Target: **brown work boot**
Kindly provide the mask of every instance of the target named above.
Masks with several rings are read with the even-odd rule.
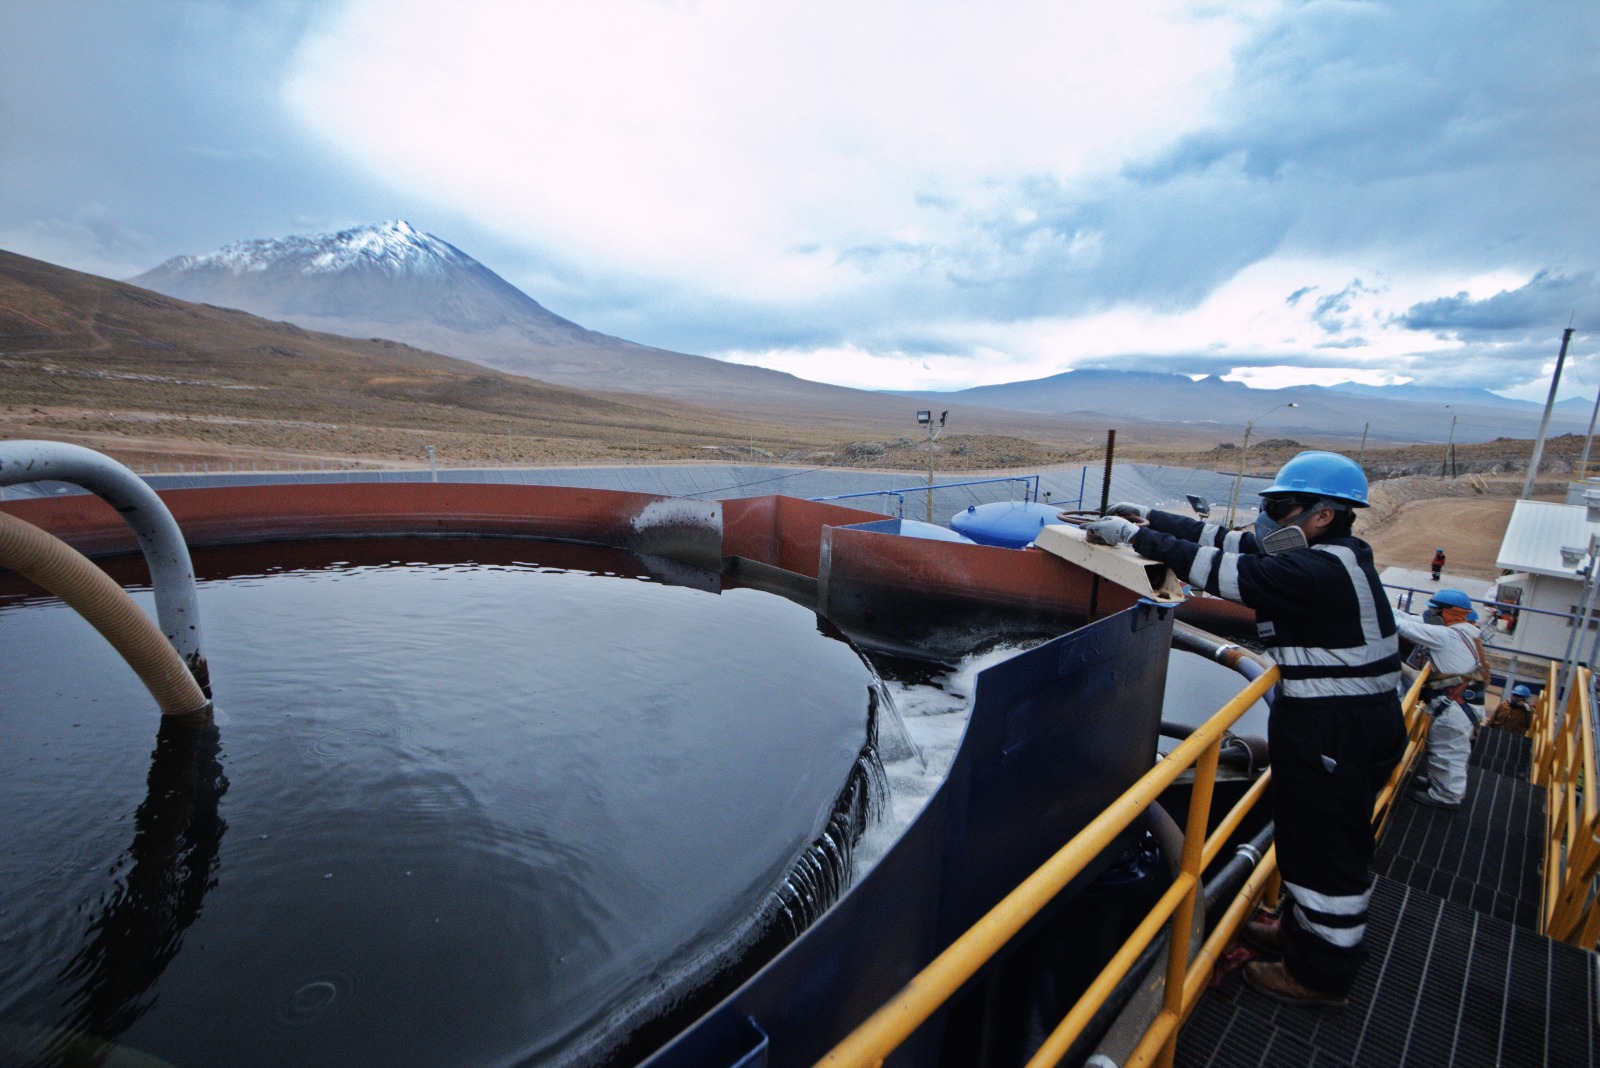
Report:
[[[1347,1004],[1348,997],[1327,994],[1304,985],[1290,975],[1283,963],[1255,961],[1248,964],[1244,969],[1244,980],[1253,988],[1277,1000],[1292,1004],[1324,1007],[1339,1007]]]
[[[1277,919],[1254,919],[1247,922],[1241,932],[1242,940],[1252,948],[1265,953],[1281,956],[1287,953],[1291,940]]]

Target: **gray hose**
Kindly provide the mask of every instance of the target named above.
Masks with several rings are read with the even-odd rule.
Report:
[[[1180,621],[1174,621],[1172,645],[1176,648],[1206,657],[1233,669],[1252,681],[1271,668],[1277,666],[1270,658],[1247,648],[1228,642],[1206,631]],[[1275,702],[1277,688],[1273,687],[1262,698],[1269,707]]]
[[[1164,957],[1170,940],[1165,929],[1144,951],[1106,1001],[1101,1013],[1118,1012],[1094,1051],[1084,1062],[1085,1068],[1119,1068],[1138,1045],[1164,1003],[1165,970],[1158,966]],[[1272,843],[1274,825],[1269,822],[1253,839],[1238,846],[1233,857],[1204,885],[1201,899],[1197,902],[1195,928],[1191,932],[1190,957],[1203,939],[1203,918],[1236,893]],[[1085,1035],[1094,1034],[1102,1014],[1098,1014],[1085,1031]],[[1061,1063],[1074,1063],[1074,1055],[1070,1053]]]
[[[1122,1029],[1131,1028],[1130,1020],[1144,1021],[1132,1038],[1135,1044],[1161,1007],[1165,976],[1163,969],[1152,967],[1164,951],[1169,939],[1165,929],[1144,951],[1086,1024],[1079,1038],[1059,1063],[1074,1064],[1084,1055],[1084,1048],[1093,1036],[1106,1031],[1100,1047],[1104,1051]],[[1146,826],[1155,837],[1174,880],[1180,874],[1184,839],[1183,831],[1159,803],[1153,803],[1144,811]],[[1194,952],[1203,941],[1206,910],[1205,899],[1197,899],[1191,932],[1190,953]]]
[[[1083,1063],[1094,1068],[1115,1068],[1126,1061],[1164,1004],[1165,970],[1157,965],[1166,953],[1171,936],[1165,930],[1150,943],[1109,996],[1084,1031],[1084,1036],[1061,1063],[1074,1063],[1083,1055],[1087,1037],[1105,1030],[1095,1050]],[[1203,941],[1205,918],[1234,893],[1271,844],[1274,826],[1270,823],[1249,842],[1238,846],[1233,857],[1203,886],[1203,895],[1197,902],[1190,937],[1190,957]],[[1275,664],[1265,657],[1186,623],[1174,622],[1173,647],[1213,659],[1253,681]],[[1161,818],[1171,827],[1162,841],[1163,851],[1174,847],[1171,857],[1180,857],[1184,838],[1159,804],[1150,806],[1151,828],[1162,838]],[[1243,752],[1250,775],[1265,761],[1265,743],[1259,739],[1228,736]],[[1186,737],[1192,729],[1184,725],[1162,722],[1162,734]],[[1269,705],[1274,693],[1265,695]],[[1223,755],[1230,750],[1225,742]]]
[[[150,571],[159,624],[165,635],[203,687],[208,687],[207,669],[202,651],[195,579],[188,548],[174,518],[154,490],[128,468],[95,451],[68,443],[34,440],[0,441],[0,486],[39,481],[61,481],[81,486],[108,502],[125,520],[138,540]]]

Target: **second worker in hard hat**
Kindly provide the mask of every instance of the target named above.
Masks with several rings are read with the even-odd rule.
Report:
[[[1532,714],[1531,700],[1532,692],[1528,686],[1518,683],[1512,687],[1509,695],[1505,696],[1486,721],[1485,725],[1526,736],[1530,726]]]
[[[1428,601],[1421,617],[1398,611],[1395,619],[1402,637],[1416,645],[1404,668],[1409,681],[1427,664],[1433,668],[1424,684],[1423,699],[1432,719],[1427,741],[1426,774],[1414,783],[1411,798],[1422,804],[1451,809],[1459,808],[1466,794],[1468,761],[1477,724],[1463,696],[1471,687],[1487,684],[1486,659],[1477,627],[1467,618],[1473,614],[1470,597],[1460,589],[1441,588]]]
[[[1288,899],[1279,926],[1253,921],[1246,929],[1252,944],[1284,954],[1281,962],[1252,961],[1244,971],[1249,984],[1280,1000],[1304,1004],[1343,1004],[1366,955],[1364,945],[1374,848],[1373,805],[1407,742],[1398,693],[1401,661],[1395,623],[1368,545],[1352,535],[1354,509],[1368,506],[1366,477],[1356,462],[1332,452],[1304,452],[1285,464],[1267,491],[1254,534],[1134,505],[1114,505],[1112,515],[1089,524],[1089,534],[1106,543],[1130,543],[1140,555],[1165,562],[1182,581],[1255,609],[1259,636],[1279,665],[1282,677],[1268,725],[1273,778],[1271,798],[1279,865]]]

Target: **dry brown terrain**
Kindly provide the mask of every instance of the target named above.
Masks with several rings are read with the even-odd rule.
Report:
[[[1489,580],[1500,574],[1495,562],[1514,503],[1512,498],[1429,498],[1409,501],[1368,529],[1364,522],[1362,535],[1372,546],[1379,565],[1426,570],[1437,546],[1446,547],[1450,573]]]
[[[1524,482],[1523,478],[1442,478],[1430,476],[1410,476],[1373,482],[1371,492],[1372,507],[1361,514],[1355,532],[1371,544],[1380,567],[1388,565],[1426,571],[1436,547],[1443,546],[1448,554],[1447,572],[1488,581],[1500,574],[1495,562],[1511,513]],[[1566,480],[1544,477],[1534,487],[1535,500],[1565,501]]]
[[[418,467],[426,464],[425,447],[432,444],[441,466],[750,461],[925,470],[928,443],[905,413],[851,423],[839,413],[820,421],[808,412],[759,419],[638,395],[565,389],[391,342],[324,335],[233,311],[169,299],[133,287],[0,253],[0,438],[53,438],[94,447],[146,472],[155,468]],[[1488,579],[1521,481],[1517,475],[1445,478],[1442,447],[1370,447],[1362,458],[1374,476],[1373,503],[1357,530],[1372,543],[1380,564],[1422,569],[1439,543],[1447,547],[1451,572]],[[937,443],[938,470],[947,474],[1104,462],[1106,426],[1020,414],[975,434],[954,424]],[[1236,471],[1236,446],[1198,438],[1193,430],[1143,425],[1118,430],[1115,459]],[[1457,447],[1461,469],[1483,471],[1526,462],[1531,442],[1503,439]],[[1245,470],[1266,475],[1305,447],[1334,447],[1353,454],[1352,443],[1278,438],[1253,443]],[[1583,440],[1570,436],[1549,441],[1544,454],[1553,472],[1569,471]],[[1555,479],[1538,487],[1558,500],[1565,484]]]
[[[626,392],[604,393],[558,387],[388,341],[319,334],[238,312],[170,299],[144,290],[0,252],[0,438],[54,438],[98,448],[137,468],[181,463],[348,466],[418,466],[430,444],[445,465],[663,462],[728,459],[919,468],[927,452],[906,404],[885,398],[881,416],[846,418],[838,412],[796,411],[791,419],[755,418]],[[975,469],[1046,465],[1097,455],[1103,431],[1019,416],[1003,427],[992,412],[986,427],[978,421],[947,434],[937,445],[944,465]]]
[[[49,438],[95,447],[140,470],[186,467],[420,467],[431,444],[441,466],[751,461],[926,471],[928,442],[911,419],[911,402],[889,397],[878,415],[800,410],[754,417],[623,392],[603,393],[557,387],[389,341],[319,334],[238,312],[166,298],[142,289],[0,252],[0,438]],[[1108,426],[1091,420],[961,408],[935,448],[939,471],[947,475],[1103,462]],[[1218,431],[1140,424],[1118,430],[1115,459],[1237,471],[1238,446],[1215,440]],[[1361,457],[1378,478],[1404,470],[1443,470],[1442,447],[1373,445]],[[1326,447],[1355,454],[1354,441],[1278,438],[1252,442],[1246,471],[1267,475],[1304,447]],[[1456,449],[1460,465],[1477,471],[1526,461],[1531,442],[1503,439]],[[1441,524],[1466,528],[1477,520],[1428,516],[1425,509],[1395,520],[1431,550]],[[1545,457],[1551,471],[1569,469],[1583,441],[1570,435],[1547,442]],[[1383,551],[1411,567],[1419,558],[1411,541],[1385,532]],[[1451,562],[1466,565],[1472,550],[1459,538]],[[1516,486],[1491,481],[1490,496],[1515,496]],[[1440,494],[1458,492],[1466,484],[1434,479]],[[1489,510],[1479,525],[1504,526]]]

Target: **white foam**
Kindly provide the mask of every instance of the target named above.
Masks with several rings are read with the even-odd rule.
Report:
[[[889,680],[884,681],[916,752],[884,764],[889,786],[888,804],[880,820],[870,827],[854,851],[853,882],[864,878],[919,814],[946,777],[960,745],[971,711],[971,698],[979,672],[1014,656],[1026,646],[1008,646],[966,659],[949,672],[925,683],[906,684]]]

